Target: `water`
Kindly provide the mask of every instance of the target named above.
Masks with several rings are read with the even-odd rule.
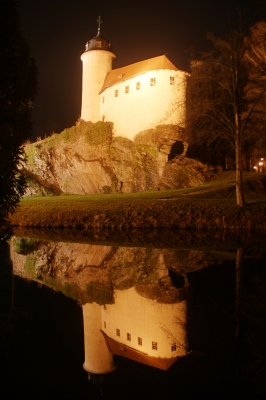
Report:
[[[263,236],[259,234],[254,242],[252,235],[231,235],[227,233],[153,232],[130,232],[120,237],[110,232],[84,234],[79,231],[29,231],[17,231],[10,245],[14,276],[8,263],[8,248],[2,245],[1,307],[2,361],[1,365],[2,389],[6,399],[22,395],[35,399],[83,398],[186,399],[198,396],[215,399],[246,398],[262,398],[265,393],[266,363],[266,289],[265,249]]]

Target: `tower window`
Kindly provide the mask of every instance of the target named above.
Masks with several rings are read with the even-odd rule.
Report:
[[[142,346],[142,338],[138,337],[138,345]]]
[[[153,350],[157,350],[158,348],[157,342],[152,342],[152,348]]]
[[[175,77],[171,76],[170,77],[170,85],[174,85],[175,83]]]
[[[136,90],[139,90],[140,88],[140,82],[137,82],[136,85]]]
[[[97,48],[101,48],[102,46],[102,41],[97,41]]]
[[[104,103],[105,99],[103,95],[102,99],[102,103]]]
[[[176,344],[173,344],[171,348],[171,351],[176,351]]]
[[[120,338],[120,329],[116,329],[116,336],[119,336]]]
[[[115,97],[118,97],[118,90],[115,90]]]
[[[104,328],[106,328],[106,322],[104,320]]]
[[[127,340],[130,341],[131,341],[131,334],[129,333],[127,333]]]
[[[125,93],[129,93],[129,86],[125,86]]]
[[[156,84],[156,78],[151,78],[150,81],[150,86],[155,86]]]

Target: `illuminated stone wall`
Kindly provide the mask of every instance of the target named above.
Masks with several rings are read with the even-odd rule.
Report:
[[[152,70],[131,78],[105,89],[100,96],[100,119],[114,122],[114,131],[116,136],[122,136],[132,140],[137,133],[144,130],[153,128],[158,125],[165,124],[177,124],[184,127],[185,119],[186,79],[186,73],[182,71],[168,70]],[[170,78],[175,78],[175,83],[170,85]],[[155,79],[155,84],[151,86],[151,79]],[[139,84],[139,89],[136,88]]]
[[[103,50],[93,50],[85,52],[81,55],[81,59],[83,63],[82,93],[82,98],[81,119],[88,121],[96,122],[101,119],[100,115],[99,94],[100,91],[107,73],[112,69],[113,60],[115,56],[112,52]]]
[[[172,358],[185,355],[187,350],[186,329],[187,308],[186,301],[172,304],[161,304],[154,300],[147,299],[137,294],[134,288],[115,292],[115,304],[111,305],[102,306],[102,330],[110,337],[119,342],[146,354],[153,357]],[[152,343],[157,343],[157,349],[153,348]],[[138,338],[142,339],[142,345],[139,344]],[[120,336],[117,335],[117,329],[120,329]],[[171,348],[176,343],[176,350]],[[131,337],[128,341],[128,333]]]

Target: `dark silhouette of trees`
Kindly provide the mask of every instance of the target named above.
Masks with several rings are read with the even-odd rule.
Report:
[[[265,71],[261,61],[256,58],[257,63],[253,62],[255,58],[254,48],[250,45],[255,43],[251,33],[249,37],[245,36],[241,29],[234,29],[226,36],[222,38],[209,34],[208,38],[212,43],[211,50],[203,54],[200,59],[191,62],[192,73],[189,82],[189,86],[187,122],[187,132],[191,143],[203,143],[207,146],[215,142],[226,151],[226,146],[233,150],[236,172],[236,196],[237,204],[242,208],[245,204],[243,192],[242,165],[244,152],[251,149],[264,134],[265,127],[265,98],[266,88]]]
[[[37,68],[34,60],[30,55],[28,46],[21,33],[19,25],[19,19],[14,0],[1,0],[0,5],[0,221],[6,218],[8,213],[13,211],[21,196],[25,188],[25,180],[19,173],[19,165],[23,157],[23,144],[30,135],[32,131],[32,102],[37,92]]]

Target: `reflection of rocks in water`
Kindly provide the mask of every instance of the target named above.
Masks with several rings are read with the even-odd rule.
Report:
[[[187,308],[185,301],[173,304],[160,304],[154,300],[144,298],[137,293],[134,288],[115,291],[115,303],[111,305],[100,306],[96,304],[83,304],[85,355],[84,369],[91,374],[104,374],[112,372],[115,368],[113,361],[113,353],[154,367],[166,370],[179,358],[187,354],[187,335],[186,330]]]
[[[219,262],[218,258],[201,251],[145,247],[123,247],[74,243],[37,241],[33,247],[26,246],[18,255],[13,240],[12,253],[15,273],[24,277],[37,280],[77,300],[82,304],[94,302],[101,304],[108,304],[114,302],[113,289],[125,290],[134,286],[139,294],[146,298],[157,300],[162,303],[172,303],[182,301],[185,297],[185,289],[188,284],[187,273]],[[21,243],[30,243],[26,240],[20,240]]]

